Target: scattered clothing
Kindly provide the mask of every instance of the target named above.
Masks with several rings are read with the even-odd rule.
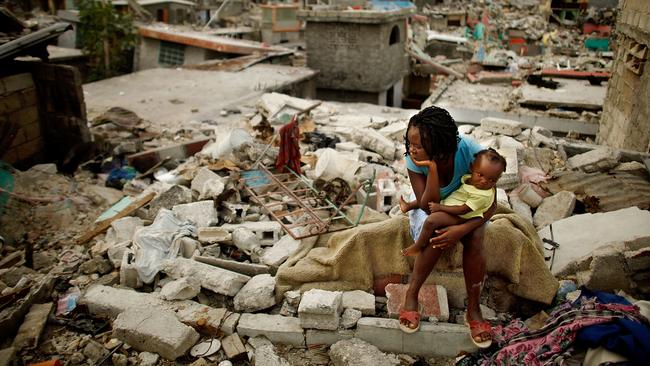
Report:
[[[301,175],[300,162],[300,156],[299,139],[300,133],[297,118],[294,116],[290,123],[287,124],[280,129],[280,147],[278,156],[275,165],[280,172],[286,172],[285,168],[287,167],[296,173]]]

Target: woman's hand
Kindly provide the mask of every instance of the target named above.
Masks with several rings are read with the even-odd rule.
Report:
[[[458,242],[463,236],[467,234],[464,229],[462,225],[453,225],[445,228],[439,229],[435,231],[438,235],[430,239],[430,243],[434,248],[438,248],[440,249],[448,247]]]
[[[425,167],[429,169],[430,170],[436,170],[437,168],[437,166],[435,160],[418,160],[412,159],[414,164],[417,166],[421,167]]]

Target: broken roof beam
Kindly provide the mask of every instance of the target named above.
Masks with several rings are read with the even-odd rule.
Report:
[[[153,27],[146,27],[142,26],[138,28],[138,32],[141,36],[176,43],[217,51],[223,53],[238,54],[247,55],[259,52],[265,53],[282,51],[285,50],[266,46],[253,42],[247,42],[230,39],[224,37],[212,36],[200,34],[196,34],[173,32],[161,29],[157,29]]]

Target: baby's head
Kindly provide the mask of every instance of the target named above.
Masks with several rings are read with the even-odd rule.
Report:
[[[499,154],[496,150],[491,148],[482,150],[475,154],[475,158],[470,168],[471,174],[471,179],[470,184],[475,187],[482,190],[490,189],[494,187],[502,174],[506,169],[506,161],[504,157]]]
[[[432,159],[437,161],[444,158],[455,154],[459,138],[457,127],[454,120],[446,110],[435,106],[431,106],[424,109],[412,117],[409,121],[405,138],[405,144],[407,153],[412,159],[420,161]]]

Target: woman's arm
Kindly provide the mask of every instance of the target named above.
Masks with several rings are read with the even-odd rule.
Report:
[[[439,248],[443,248],[455,244],[463,237],[481,226],[491,218],[496,210],[496,195],[493,202],[488,210],[484,213],[483,217],[472,218],[461,224],[451,226],[437,230],[435,232],[439,235],[430,239],[430,243],[437,246]]]
[[[428,172],[426,176],[408,170],[409,177],[413,189],[415,193],[419,208],[428,213],[429,213],[429,202],[440,202],[440,190],[438,174],[436,162],[432,160],[420,161],[413,160],[413,163],[418,166],[427,168]]]

